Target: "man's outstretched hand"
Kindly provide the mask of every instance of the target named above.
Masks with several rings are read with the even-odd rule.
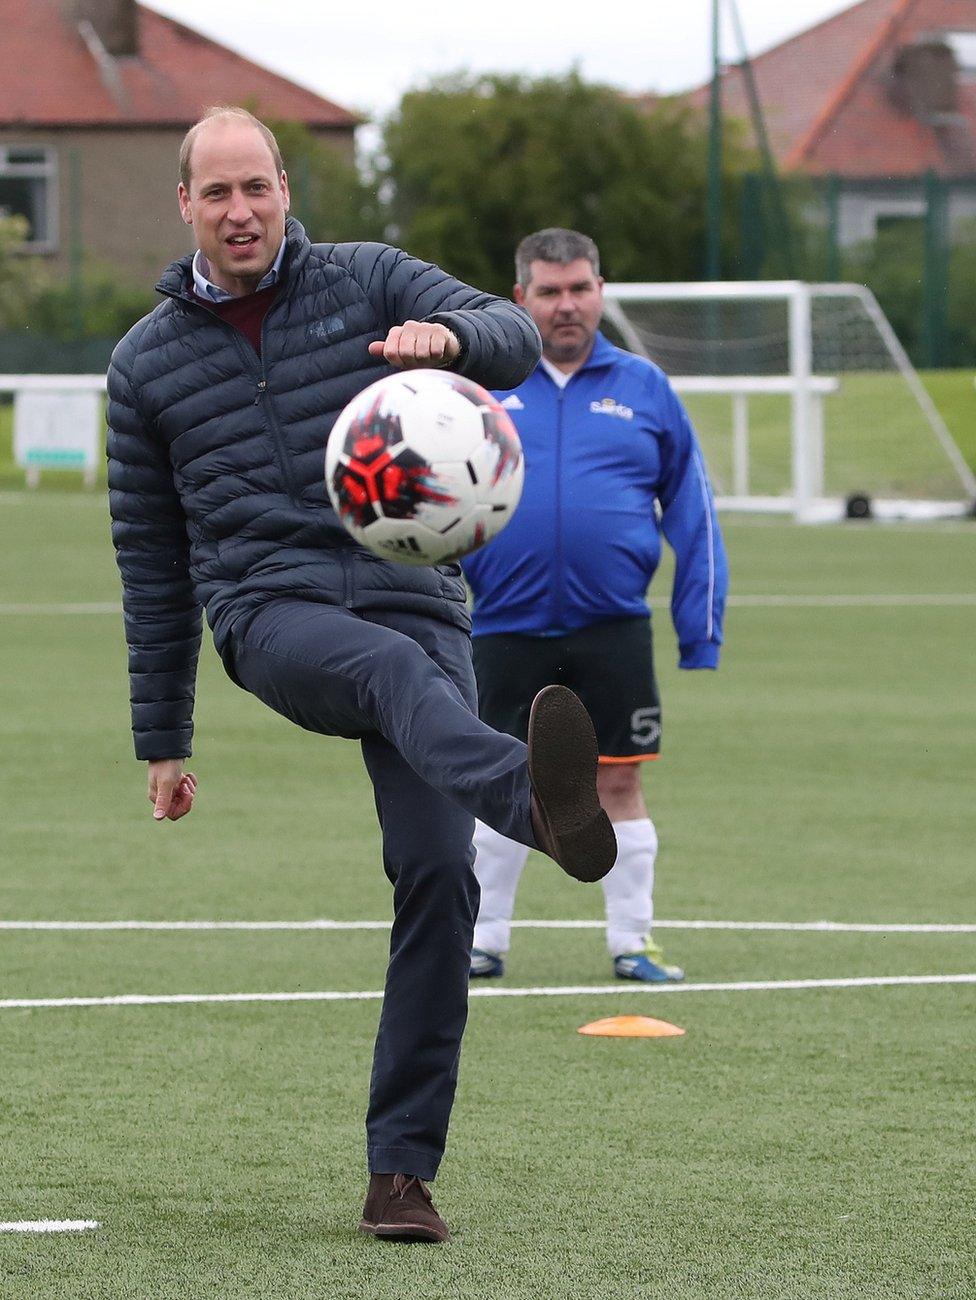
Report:
[[[148,797],[153,806],[153,816],[155,820],[177,820],[191,811],[193,804],[197,783],[196,777],[191,773],[184,773],[182,759],[150,761],[148,765]]]
[[[444,325],[407,320],[404,324],[395,326],[389,332],[385,340],[378,340],[369,344],[369,355],[382,359],[398,369],[438,368],[450,365],[460,354],[460,343],[456,335]]]

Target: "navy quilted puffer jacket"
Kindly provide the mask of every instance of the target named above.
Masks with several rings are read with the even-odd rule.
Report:
[[[381,608],[419,612],[466,628],[465,588],[456,565],[419,569],[383,561],[354,544],[329,505],[323,478],[324,446],[335,417],[352,397],[391,369],[368,355],[367,346],[407,319],[441,322],[461,339],[462,355],[452,368],[493,389],[514,387],[532,372],[541,354],[538,335],[529,317],[513,304],[474,289],[400,250],[376,243],[310,245],[300,224],[289,218],[282,286],[264,321],[260,359],[242,333],[192,298],[189,256],[170,266],[157,287],[168,299],[132,328],[117,346],[109,369],[108,446],[112,531],[122,578],[136,756],[142,759],[186,757],[190,752],[193,702],[202,606],[231,675],[227,648],[231,627],[269,599],[295,597],[358,609]]]

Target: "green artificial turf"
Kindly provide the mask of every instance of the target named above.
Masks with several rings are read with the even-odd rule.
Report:
[[[394,1299],[413,1294],[462,1300],[644,1300],[970,1297],[975,1293],[973,984],[792,990],[657,991],[621,985],[611,994],[473,999],[448,1156],[434,1190],[456,1236],[445,1248],[391,1247],[355,1234],[363,1189],[363,1118],[378,1000],[0,1010],[0,1220],[94,1218],[103,1226],[91,1235],[0,1235],[2,1300]],[[975,605],[950,601],[976,590],[976,525],[808,527],[732,517],[724,522],[736,596],[942,596],[943,605],[732,606],[720,673],[679,674],[667,611],[668,571],[656,583],[658,664],[665,707],[665,758],[644,775],[661,842],[655,907],[661,920],[976,922],[971,813]],[[389,919],[370,790],[354,744],[302,734],[231,685],[209,647],[201,665],[197,717],[198,807],[181,824],[154,825],[129,744],[124,650],[116,613],[57,613],[58,604],[114,605],[119,596],[101,496],[47,492],[0,497],[0,881],[0,919]],[[0,932],[0,998],[379,990],[383,983],[385,931]],[[693,984],[976,973],[974,935],[663,929],[657,936]],[[611,985],[601,929],[517,930],[503,988]],[[519,896],[519,917],[600,921],[603,899],[533,854]],[[581,1024],[612,1014],[651,1014],[684,1027],[681,1039],[621,1040],[580,1037]]]

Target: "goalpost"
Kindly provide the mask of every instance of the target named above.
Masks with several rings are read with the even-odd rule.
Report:
[[[605,326],[619,344],[660,364],[686,403],[706,452],[721,508],[789,512],[802,522],[841,518],[856,497],[862,510],[882,517],[933,518],[968,514],[976,497],[976,480],[873,294],[862,285],[774,281],[764,282],[638,283],[605,285]]]

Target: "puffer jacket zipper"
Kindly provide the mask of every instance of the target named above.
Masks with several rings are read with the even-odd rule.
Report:
[[[265,348],[265,331],[267,319],[276,304],[272,304],[262,324],[261,333],[261,357],[259,357],[245,336],[233,325],[228,326],[233,330],[236,345],[248,369],[255,377],[256,389],[255,404],[262,407],[275,450],[276,458],[285,488],[290,501],[299,508],[306,508],[300,499],[289,460],[283,432],[277,417],[274,401],[269,390],[264,360]]]
[[[204,303],[185,293],[175,293],[158,284],[156,290],[175,300],[207,313],[210,317],[231,331],[235,345],[249,374],[254,377],[256,390],[255,405],[261,405],[271,437],[286,494],[292,504],[301,509],[309,508],[300,498],[288,457],[283,431],[277,418],[273,399],[269,391],[264,361],[267,320],[284,298],[284,294],[279,295],[268,309],[261,326],[261,353],[260,358],[249,341],[236,326],[226,321]]]

